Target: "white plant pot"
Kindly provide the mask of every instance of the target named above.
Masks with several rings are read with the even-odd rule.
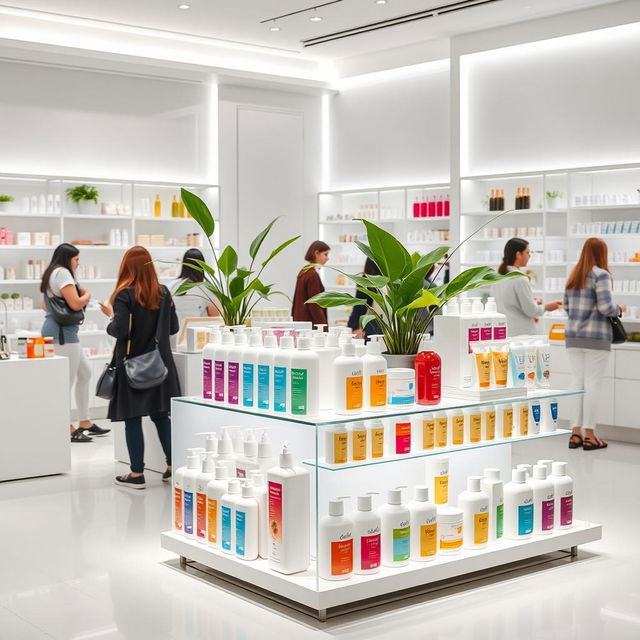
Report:
[[[557,198],[546,198],[546,203],[547,209],[554,209],[558,208],[559,203],[559,199]]]
[[[76,203],[77,210],[79,214],[84,215],[89,215],[97,213],[96,209],[97,205],[91,200],[81,200]]]
[[[384,353],[381,355],[383,355],[387,361],[388,368],[405,368],[414,369],[414,361],[417,354],[405,355],[400,355]]]

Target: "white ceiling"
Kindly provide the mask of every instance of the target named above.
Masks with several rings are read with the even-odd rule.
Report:
[[[345,0],[316,10],[323,20],[318,22],[310,22],[311,13],[298,14],[278,21],[281,31],[271,32],[268,25],[260,23],[265,19],[321,4],[328,0],[16,0],[5,6],[86,19],[219,39],[298,53],[305,58],[334,60],[386,50],[420,42],[439,39],[506,24],[612,2],[617,0],[496,0],[491,4],[344,39],[304,49],[302,40],[446,4],[454,0],[387,0],[386,5],[377,5],[374,0]],[[177,9],[181,1],[192,6],[189,10]]]

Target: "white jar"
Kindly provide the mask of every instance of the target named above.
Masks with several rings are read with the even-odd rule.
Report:
[[[439,507],[437,516],[438,532],[438,553],[442,555],[452,555],[460,553],[463,543],[463,513],[461,509],[454,507]]]
[[[388,405],[395,406],[407,406],[415,404],[415,370],[407,368],[391,368],[387,370],[388,398]]]

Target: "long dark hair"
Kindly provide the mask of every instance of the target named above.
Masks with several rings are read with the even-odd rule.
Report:
[[[182,266],[179,278],[187,280],[189,282],[204,282],[204,273],[201,271],[190,265],[198,264],[192,261],[195,260],[204,261],[204,256],[200,250],[196,248],[191,248],[186,251],[182,260]]]
[[[497,270],[499,274],[504,275],[507,273],[507,266],[513,266],[515,262],[517,253],[525,251],[529,244],[529,242],[523,239],[515,237],[507,241],[504,248],[502,262]]]
[[[55,248],[50,262],[44,272],[41,280],[40,289],[40,293],[46,293],[48,288],[51,275],[54,270],[59,267],[67,269],[73,278],[74,276],[71,266],[71,259],[79,255],[79,249],[70,243],[62,243]]]
[[[368,275],[381,275],[381,271],[375,262],[371,258],[367,257],[365,263],[364,267],[363,274]]]

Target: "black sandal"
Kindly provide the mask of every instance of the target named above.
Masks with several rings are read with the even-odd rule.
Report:
[[[597,438],[592,439],[589,437],[584,438],[583,450],[588,451],[607,448],[609,444]]]
[[[568,447],[570,449],[576,449],[582,447],[583,447],[583,438],[581,435],[577,434],[572,434],[570,437]],[[575,438],[577,440],[572,440]]]

